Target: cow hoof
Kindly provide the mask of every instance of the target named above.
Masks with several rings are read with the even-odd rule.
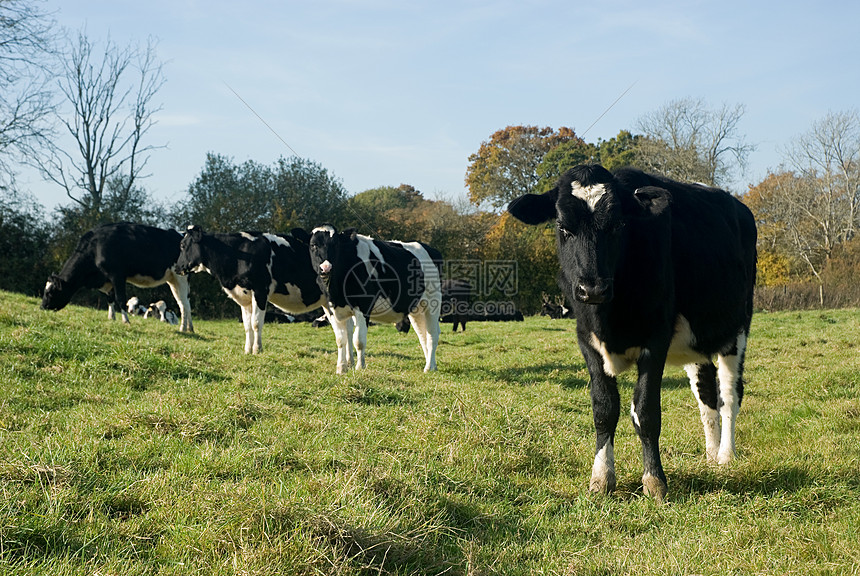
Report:
[[[616,479],[614,474],[609,474],[605,477],[591,477],[589,488],[591,492],[603,494],[609,494],[616,489]]]
[[[725,452],[721,452],[717,455],[716,462],[718,465],[723,466],[729,464],[734,458],[734,453],[731,451],[727,451]]]
[[[667,494],[667,486],[665,482],[654,476],[650,475],[645,475],[643,478],[643,489],[646,496],[653,497],[658,504],[661,504],[665,502]]]

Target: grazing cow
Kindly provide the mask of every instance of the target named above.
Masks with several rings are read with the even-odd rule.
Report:
[[[661,427],[660,386],[665,363],[683,365],[700,408],[708,460],[724,465],[735,456],[735,422],[742,398],[744,357],[753,309],[752,301],[756,270],[756,225],[750,210],[725,191],[700,185],[684,184],[631,169],[618,170],[614,174],[595,164],[571,169],[561,177],[554,189],[542,195],[527,194],[513,201],[507,210],[528,225],[556,220],[561,273],[559,282],[575,312],[578,342],[590,373],[593,413],[596,430],[596,455],[589,487],[595,492],[609,492],[615,488],[614,439],[620,412],[616,375],[635,365],[639,372],[631,407],[631,418],[642,445],[644,492],[662,501],[668,489],[657,446]]]
[[[288,235],[240,232],[207,234],[198,226],[190,226],[182,240],[176,269],[183,274],[206,271],[216,278],[227,295],[241,306],[245,331],[245,353],[259,353],[262,349],[262,333],[268,301],[288,313],[302,313],[319,307],[325,302],[309,258],[307,232],[297,228]]]
[[[178,320],[174,312],[167,309],[167,303],[163,300],[156,301],[158,302],[151,303],[144,314],[144,317],[147,318],[151,316],[158,319],[163,322],[173,325],[178,324]]]
[[[42,309],[59,310],[66,306],[77,291],[82,288],[98,289],[109,296],[108,318],[114,320],[116,308],[121,311],[123,322],[128,323],[126,291],[126,282],[139,287],[153,287],[167,283],[180,309],[182,318],[180,328],[181,332],[193,332],[187,277],[176,274],[174,268],[182,237],[178,232],[140,224],[123,222],[100,226],[84,234],[80,239],[73,253],[63,266],[59,274],[52,274],[47,281],[41,305]]]
[[[310,252],[312,262],[327,300],[326,311],[335,334],[338,350],[337,374],[344,374],[353,363],[348,324],[354,319],[355,329],[352,343],[356,350],[356,369],[365,367],[365,351],[368,320],[389,323],[398,323],[407,315],[418,336],[425,358],[424,372],[436,369],[435,353],[440,334],[441,287],[440,278],[441,254],[433,248],[418,242],[386,242],[357,234],[352,230],[338,232],[333,226],[325,225],[312,230]]]

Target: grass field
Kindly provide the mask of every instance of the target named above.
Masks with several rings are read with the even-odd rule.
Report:
[[[747,387],[738,427],[739,459],[724,470],[706,465],[699,413],[681,369],[669,368],[664,382],[662,452],[669,483],[669,502],[661,507],[641,494],[640,446],[627,417],[620,424],[616,447],[619,490],[609,498],[588,493],[594,439],[586,372],[570,321],[529,318],[520,323],[471,323],[464,335],[444,324],[436,374],[422,374],[423,358],[414,333],[403,335],[384,325],[369,329],[367,370],[337,377],[332,331],[303,325],[267,325],[263,355],[244,356],[240,322],[196,320],[193,337],[158,322],[138,320],[129,326],[106,320],[106,313],[73,306],[56,313],[40,311],[35,299],[0,292],[0,574],[96,575],[487,574],[607,575],[736,574],[860,574],[860,310],[759,314],[754,318],[747,363]],[[630,376],[622,382],[622,404],[630,404]]]

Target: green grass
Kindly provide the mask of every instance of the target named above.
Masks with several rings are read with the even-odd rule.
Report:
[[[443,331],[436,374],[425,374],[417,338],[380,325],[369,330],[368,369],[338,378],[332,331],[303,325],[267,325],[262,356],[244,356],[241,323],[197,320],[193,337],[158,322],[138,320],[129,326],[105,320],[105,313],[72,306],[57,313],[40,311],[37,300],[0,292],[0,573],[68,575],[471,574],[635,575],[660,574],[860,574],[860,312],[853,310],[759,314],[754,321],[747,363],[747,387],[738,427],[739,460],[723,470],[707,465],[697,407],[681,370],[668,368],[664,384],[662,452],[670,489],[669,502],[661,507],[641,494],[640,448],[630,423],[624,417],[617,437],[618,491],[608,498],[587,492],[594,443],[586,369],[576,346],[573,322],[533,318],[521,323],[471,323],[466,334]],[[632,379],[624,377],[621,394],[625,405],[630,401]]]

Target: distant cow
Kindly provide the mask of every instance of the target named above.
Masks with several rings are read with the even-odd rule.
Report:
[[[573,316],[572,311],[567,305],[563,296],[557,296],[552,300],[549,295],[544,293],[542,296],[542,304],[540,312],[540,316],[548,316],[552,319],[570,318]]]
[[[147,307],[143,306],[140,302],[138,297],[134,296],[127,301],[126,305],[126,309],[129,315],[144,316],[147,311]]]
[[[386,242],[357,234],[352,230],[338,232],[333,226],[325,225],[313,230],[310,242],[311,259],[327,300],[326,311],[335,333],[338,350],[337,374],[345,373],[352,364],[352,347],[349,341],[349,324],[354,318],[355,332],[352,343],[356,350],[356,369],[365,367],[365,351],[368,320],[389,323],[398,323],[407,315],[418,336],[425,358],[425,372],[436,369],[435,353],[440,334],[439,317],[441,306],[441,286],[440,279],[441,253],[420,242]]]
[[[262,349],[262,332],[268,301],[280,309],[293,314],[305,312],[319,307],[325,302],[309,258],[308,245],[309,236],[306,231],[297,228],[288,235],[251,232],[207,234],[198,226],[190,226],[181,242],[181,249],[176,268],[182,274],[206,271],[218,280],[225,293],[241,307],[245,332],[245,353],[259,353]]]
[[[77,291],[82,288],[98,289],[109,296],[108,318],[115,319],[115,309],[120,309],[124,323],[129,323],[127,309],[126,282],[141,287],[153,287],[167,283],[180,309],[182,317],[180,331],[193,332],[187,277],[175,274],[174,265],[179,253],[179,246],[182,236],[174,230],[166,230],[146,225],[123,222],[100,226],[84,234],[80,239],[73,253],[63,266],[59,274],[53,274],[48,279],[41,305],[42,309],[59,310],[66,306]]]
[[[173,325],[178,324],[178,320],[174,312],[167,309],[167,303],[163,300],[159,300],[159,301],[151,303],[144,314],[144,318],[152,317],[166,323]]]
[[[466,323],[470,318],[469,302],[472,291],[472,286],[470,282],[464,280],[452,279],[447,279],[442,282],[442,321],[445,322],[451,321],[453,325],[453,331],[456,332],[459,324],[464,332],[466,328]]]
[[[577,323],[578,343],[589,370],[596,436],[596,453],[590,485],[592,491],[607,492],[615,488],[614,438],[620,411],[616,375],[635,365],[639,375],[632,400],[631,417],[642,444],[644,491],[661,501],[668,490],[659,452],[661,422],[660,386],[665,363],[684,365],[704,424],[707,459],[725,465],[735,453],[735,423],[743,393],[743,364],[752,315],[752,300],[756,269],[756,225],[752,214],[741,202],[722,190],[677,182],[628,168],[611,173],[597,165],[574,167],[561,177],[554,189],[542,195],[527,194],[513,201],[508,209],[513,216],[531,225],[556,219],[561,273],[559,282],[573,308]]]

